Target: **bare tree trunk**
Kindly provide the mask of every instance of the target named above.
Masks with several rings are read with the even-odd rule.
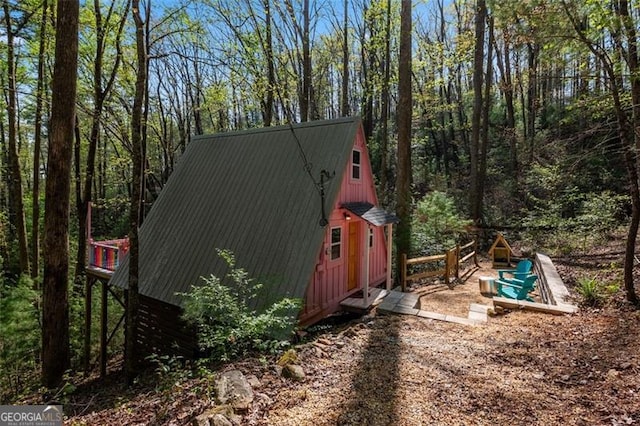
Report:
[[[343,61],[342,68],[342,83],[341,90],[342,88],[341,97],[341,116],[345,117],[350,114],[348,90],[349,84],[349,56],[348,33],[348,0],[344,0],[344,10],[343,33],[343,53],[342,57]]]
[[[638,169],[639,160],[636,147],[637,136],[634,131],[634,123],[636,111],[631,111],[634,115],[630,121],[620,95],[624,87],[623,77],[618,70],[624,69],[619,63],[622,56],[620,52],[625,50],[621,40],[620,28],[616,28],[614,32],[614,41],[618,55],[612,60],[608,54],[602,52],[594,42],[588,38],[565,0],[563,0],[562,5],[577,34],[579,39],[594,55],[602,66],[603,70],[610,80],[608,85],[613,102],[621,147],[629,185],[629,193],[632,204],[632,214],[625,247],[624,270],[624,284],[628,301],[640,307],[640,300],[635,292],[633,272],[635,260],[635,250],[638,230],[640,225],[640,191]],[[632,27],[630,32],[627,27],[628,45],[626,49],[627,55],[627,64],[631,73],[638,72],[637,43],[635,36],[635,28]],[[620,8],[616,10],[622,20],[623,27],[628,18],[625,0],[621,0]],[[637,97],[640,97],[640,81],[632,77],[632,98],[635,89]],[[630,51],[634,54],[635,58],[628,57]],[[633,88],[633,84],[639,85]]]
[[[510,152],[510,162],[509,167],[510,175],[514,178],[517,188],[519,170],[518,166],[517,151],[517,144],[515,124],[514,91],[511,73],[511,45],[510,34],[508,30],[504,28],[503,33],[503,55],[501,55],[494,42],[496,53],[496,61],[501,74],[501,84],[504,97],[506,113],[506,117],[504,133],[505,138],[508,140]]]
[[[44,386],[50,389],[59,385],[69,364],[69,313],[68,309],[69,225],[70,179],[72,145],[75,123],[75,106],[77,82],[79,0],[58,1],[57,11],[55,60],[52,84],[52,108],[50,124],[50,132],[51,136],[48,153],[48,170],[45,194],[43,311],[42,343],[43,347],[42,380]]]
[[[136,41],[137,65],[134,102],[132,112],[131,131],[132,153],[132,195],[129,221],[130,225],[129,236],[130,245],[129,258],[129,277],[126,310],[125,363],[125,372],[128,384],[132,384],[137,372],[137,355],[136,338],[138,322],[139,290],[138,291],[139,251],[138,228],[140,221],[140,201],[142,197],[143,170],[144,166],[142,145],[143,141],[143,112],[147,75],[147,55],[145,35],[145,24],[141,17],[139,6],[139,0],[133,0],[132,8],[136,31]]]
[[[193,62],[193,67],[195,84],[190,85],[188,90],[193,93],[191,94],[193,106],[193,116],[196,135],[202,135],[204,132],[202,121],[202,78],[198,60],[196,58]],[[148,110],[146,107],[144,111]]]
[[[473,220],[477,223],[481,220],[481,199],[482,197],[479,178],[480,164],[479,158],[480,154],[482,116],[483,98],[482,92],[483,84],[484,46],[485,36],[485,22],[487,14],[486,4],[485,0],[477,0],[475,23],[475,48],[474,61],[473,84],[474,97],[472,121],[472,137],[470,147],[470,194],[471,216]]]
[[[301,121],[304,122],[309,120],[311,113],[310,109],[311,81],[311,62],[309,24],[309,0],[303,0],[303,31],[302,35],[303,57],[303,73],[302,96],[300,104],[301,116]]]
[[[385,32],[385,52],[384,75],[382,90],[381,109],[381,121],[380,160],[380,185],[382,189],[384,199],[387,199],[388,179],[389,167],[388,152],[389,138],[388,127],[390,104],[390,96],[389,92],[390,80],[391,56],[390,42],[391,36],[391,2],[387,1]]]
[[[44,0],[42,4],[42,16],[40,24],[39,37],[37,82],[36,95],[35,118],[33,164],[32,210],[31,271],[31,277],[35,279],[39,276],[40,253],[40,162],[42,139],[42,113],[44,100],[45,76],[45,51],[47,36],[48,2]]]
[[[8,85],[7,91],[8,141],[8,161],[9,165],[8,176],[9,180],[10,220],[12,233],[18,242],[19,250],[19,259],[20,273],[28,274],[30,270],[29,254],[23,198],[22,177],[19,152],[17,142],[17,91],[14,43],[14,34],[8,0],[3,0],[3,6],[6,28],[5,40],[7,49],[6,66]]]
[[[275,66],[274,62],[272,28],[272,18],[270,4],[270,0],[263,0],[265,12],[266,38],[266,46],[265,51],[267,62],[267,71],[268,85],[264,109],[265,113],[264,120],[264,125],[267,127],[272,125],[274,109],[276,82]]]
[[[633,23],[633,18],[630,14],[627,0],[619,0],[619,13],[627,39],[627,64],[629,68],[632,100],[632,119],[628,130],[630,139],[628,143],[627,155],[631,157],[628,162],[634,161],[630,172],[632,203],[632,215],[625,253],[624,276],[624,281],[627,299],[636,306],[640,306],[640,300],[635,291],[633,276],[633,271],[637,233],[640,225],[640,191],[638,179],[638,169],[639,165],[638,150],[640,146],[640,68],[637,42],[637,23]],[[636,139],[634,144],[631,140]]]
[[[527,136],[529,143],[529,162],[533,161],[535,146],[535,137],[536,133],[535,126],[537,116],[538,104],[537,91],[538,71],[538,58],[540,47],[535,43],[527,43],[528,59],[528,69],[529,77],[527,93],[527,119],[526,124],[527,132]]]
[[[489,121],[491,105],[491,92],[493,76],[493,53],[494,21],[493,17],[489,17],[488,21],[489,29],[489,40],[487,48],[487,63],[485,83],[483,99],[482,126],[480,141],[480,151],[478,160],[479,164],[478,177],[478,185],[477,183],[478,192],[477,201],[479,205],[478,212],[482,215],[484,207],[483,201],[484,197],[486,178],[487,160],[487,156],[489,144]]]
[[[148,164],[147,155],[147,127],[149,111],[149,104],[150,100],[148,95],[149,91],[149,76],[150,62],[148,54],[152,43],[151,38],[150,16],[151,14],[151,0],[145,3],[146,11],[146,16],[144,28],[144,32],[145,52],[148,52],[145,56],[145,63],[142,112],[141,127],[141,145],[140,143],[141,155],[140,161],[141,167],[141,178],[140,197],[138,219],[138,230],[142,225],[147,214],[146,207],[146,198],[147,193],[146,188]],[[186,136],[190,142],[191,133]]]
[[[411,247],[411,202],[412,198],[411,189],[412,172],[411,163],[412,98],[412,48],[411,44],[412,36],[412,11],[411,0],[402,0],[401,11],[400,47],[398,85],[399,96],[397,110],[398,135],[397,172],[396,186],[397,196],[397,215],[400,221],[397,227],[396,247],[397,251],[398,265],[403,254],[409,255]],[[399,277],[400,273],[395,275]]]
[[[373,85],[374,64],[373,53],[373,48],[370,43],[361,42],[361,58],[363,94],[363,117],[362,117],[365,139],[368,143],[373,135],[374,126],[373,95],[374,90]],[[369,28],[370,33],[369,38],[373,38],[374,29],[371,15],[368,11],[367,3],[365,2],[363,11],[364,21],[364,27],[361,36],[361,40],[365,40],[367,28]]]
[[[100,0],[94,0],[94,8],[96,35],[96,53],[94,58],[93,81],[93,102],[92,121],[86,162],[85,179],[82,194],[77,201],[79,234],[75,276],[76,285],[80,285],[79,278],[83,275],[86,266],[87,240],[87,221],[88,207],[93,199],[93,191],[96,154],[100,141],[101,123],[104,103],[112,90],[121,60],[121,51],[120,40],[124,27],[129,8],[129,2],[127,2],[117,29],[115,44],[117,54],[107,82],[103,89],[103,64],[108,22],[103,22]],[[111,3],[107,19],[111,17],[115,1]],[[79,184],[79,162],[76,173],[77,184]],[[75,160],[80,161],[78,153]]]

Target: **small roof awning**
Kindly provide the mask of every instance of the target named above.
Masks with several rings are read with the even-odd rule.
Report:
[[[367,202],[355,202],[351,203],[345,203],[340,206],[359,217],[360,217],[374,226],[381,226],[389,224],[394,224],[400,221],[397,216]]]

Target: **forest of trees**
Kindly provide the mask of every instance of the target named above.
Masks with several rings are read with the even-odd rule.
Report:
[[[358,0],[96,0],[79,4],[76,115],[73,134],[56,134],[54,117],[60,95],[55,93],[56,26],[61,8],[52,0],[3,0],[0,118],[0,254],[4,268],[3,295],[18,285],[20,275],[31,277],[36,295],[50,284],[41,246],[61,230],[45,226],[45,186],[55,169],[51,148],[62,141],[71,152],[69,204],[62,197],[54,201],[70,209],[68,261],[70,288],[84,280],[88,203],[95,205],[94,235],[121,238],[143,219],[194,135],[354,115],[361,116],[382,203],[409,219],[412,204],[434,190],[452,197],[459,210],[479,227],[579,230],[595,223],[605,227],[601,206],[620,206],[609,215],[629,225],[625,261],[625,287],[628,299],[637,303],[631,271],[640,216],[639,161],[636,150],[640,143],[640,78],[638,43],[640,4],[637,0],[503,0],[434,0],[426,1]],[[129,214],[132,198],[140,203]],[[411,249],[405,237],[403,252]]]

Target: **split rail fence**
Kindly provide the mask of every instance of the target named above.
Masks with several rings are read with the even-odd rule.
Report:
[[[401,276],[402,292],[406,291],[407,282],[418,280],[423,278],[443,276],[446,284],[450,285],[454,279],[460,279],[460,265],[472,259],[475,266],[479,267],[477,256],[477,241],[473,240],[465,245],[458,245],[448,250],[443,254],[426,256],[408,259],[406,254],[402,254]],[[437,269],[422,270],[415,273],[409,274],[409,269],[421,265],[428,265],[435,264]]]

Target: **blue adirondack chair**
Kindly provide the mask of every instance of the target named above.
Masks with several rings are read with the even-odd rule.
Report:
[[[499,275],[499,279],[505,281],[511,281],[512,279],[523,280],[531,274],[533,264],[529,259],[525,259],[518,262],[515,269],[503,269],[497,270]]]
[[[512,299],[533,301],[529,294],[535,287],[535,283],[538,277],[535,275],[529,275],[523,280],[521,280],[514,278],[507,280],[497,279],[495,282],[498,295],[504,297]]]

